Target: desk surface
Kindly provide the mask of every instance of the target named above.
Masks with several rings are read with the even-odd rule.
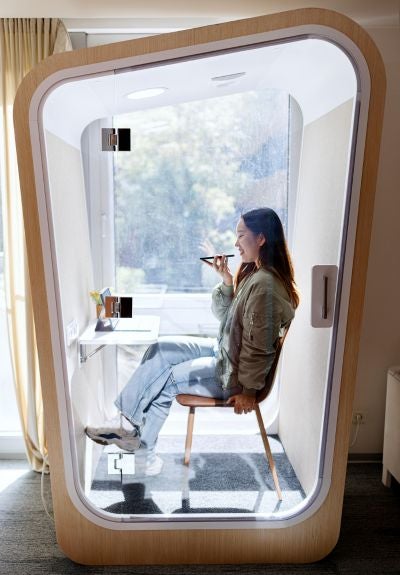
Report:
[[[139,315],[132,319],[137,320],[137,325],[133,324],[135,329],[127,331],[119,331],[118,327],[123,327],[124,319],[119,320],[116,330],[104,332],[95,331],[96,321],[91,322],[79,338],[79,345],[147,345],[156,342],[158,338],[160,321],[159,316]]]

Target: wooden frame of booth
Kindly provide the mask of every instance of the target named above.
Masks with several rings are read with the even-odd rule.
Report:
[[[47,302],[44,254],[41,238],[33,147],[30,134],[30,103],[39,86],[46,82],[50,85],[51,77],[61,70],[90,66],[101,70],[101,63],[119,61],[138,55],[176,51],[182,48],[242,37],[246,41],[252,35],[273,31],[297,29],[302,26],[328,27],[342,33],[359,48],[368,66],[371,82],[369,109],[359,203],[354,258],[357,264],[352,273],[331,482],[327,496],[317,511],[302,522],[282,528],[226,528],[222,522],[210,529],[202,527],[187,529],[170,524],[168,529],[158,528],[155,524],[144,529],[110,529],[92,522],[79,511],[70,498],[66,483],[59,412],[55,386],[55,365],[52,344],[50,310],[44,305],[35,308],[35,321],[44,403],[46,431],[51,469],[51,482],[57,541],[67,556],[77,562],[85,564],[150,564],[308,562],[319,560],[332,550],[339,536],[360,335],[382,124],[385,93],[385,74],[381,56],[368,34],[357,24],[343,15],[327,10],[307,8],[134,40],[55,55],[38,65],[24,80],[17,94],[14,111],[16,138],[29,267],[33,301]]]

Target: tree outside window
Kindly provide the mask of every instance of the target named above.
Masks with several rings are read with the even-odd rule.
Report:
[[[199,257],[216,253],[235,253],[235,227],[241,212],[255,207],[270,206],[278,212],[286,227],[287,209],[289,111],[289,94],[274,90],[235,94],[132,113],[114,118],[115,127],[130,127],[132,136],[132,151],[116,153],[114,164],[116,258],[116,286],[119,291],[130,291],[141,287],[163,286],[169,293],[186,292],[208,292],[215,283],[215,274],[200,262]]]

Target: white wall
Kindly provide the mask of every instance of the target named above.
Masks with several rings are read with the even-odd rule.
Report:
[[[95,305],[90,300],[89,291],[93,290],[93,277],[83,176],[80,150],[71,146],[49,132],[46,132],[46,146],[55,241],[60,289],[60,297],[64,330],[71,320],[78,321],[80,334],[84,330],[90,319],[95,319]],[[85,442],[84,427],[89,423],[103,423],[103,391],[100,358],[94,357],[80,368],[79,364],[77,342],[66,350],[68,381],[71,397],[80,473],[84,471],[83,459],[85,452]]]
[[[391,22],[398,15],[399,7],[397,0],[331,0],[267,0],[217,0],[204,0],[200,3],[196,0],[147,0],[147,2],[127,2],[127,0],[115,0],[111,3],[107,0],[98,0],[94,3],[88,2],[71,2],[71,0],[58,0],[56,4],[51,0],[15,0],[11,3],[4,3],[1,10],[1,17],[60,17],[74,20],[66,22],[71,23],[78,18],[94,21],[93,28],[101,28],[105,25],[100,19],[107,19],[113,29],[123,29],[127,27],[151,27],[151,21],[161,28],[166,28],[166,20],[171,20],[170,27],[189,27],[205,25],[213,21],[224,21],[283,11],[303,7],[322,7],[343,12],[354,19],[366,23],[378,18],[381,23]],[[122,25],[120,19],[125,21]]]
[[[360,346],[354,406],[354,410],[366,413],[366,423],[360,427],[356,442],[350,451],[354,453],[381,453],[383,444],[384,419],[386,390],[386,371],[392,365],[400,365],[400,307],[399,303],[400,283],[400,226],[399,222],[400,206],[400,164],[399,160],[400,138],[400,26],[390,28],[373,28],[368,30],[380,50],[384,60],[387,78],[387,90],[382,142],[372,230],[364,310]]]
[[[286,452],[306,494],[310,493],[316,479],[326,392],[327,372],[332,328],[311,328],[311,269],[314,264],[338,265],[345,196],[353,110],[353,101],[350,100],[305,127],[299,173],[299,183],[292,252],[297,281],[301,294],[301,301],[285,345],[282,368],[279,422],[279,434]]]

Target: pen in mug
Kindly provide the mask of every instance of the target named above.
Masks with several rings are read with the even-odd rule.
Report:
[[[205,261],[209,260],[213,260],[216,257],[222,257],[220,256],[208,256],[206,257],[200,257],[201,260]],[[234,257],[235,257],[235,254],[229,254],[224,256],[227,258]]]

